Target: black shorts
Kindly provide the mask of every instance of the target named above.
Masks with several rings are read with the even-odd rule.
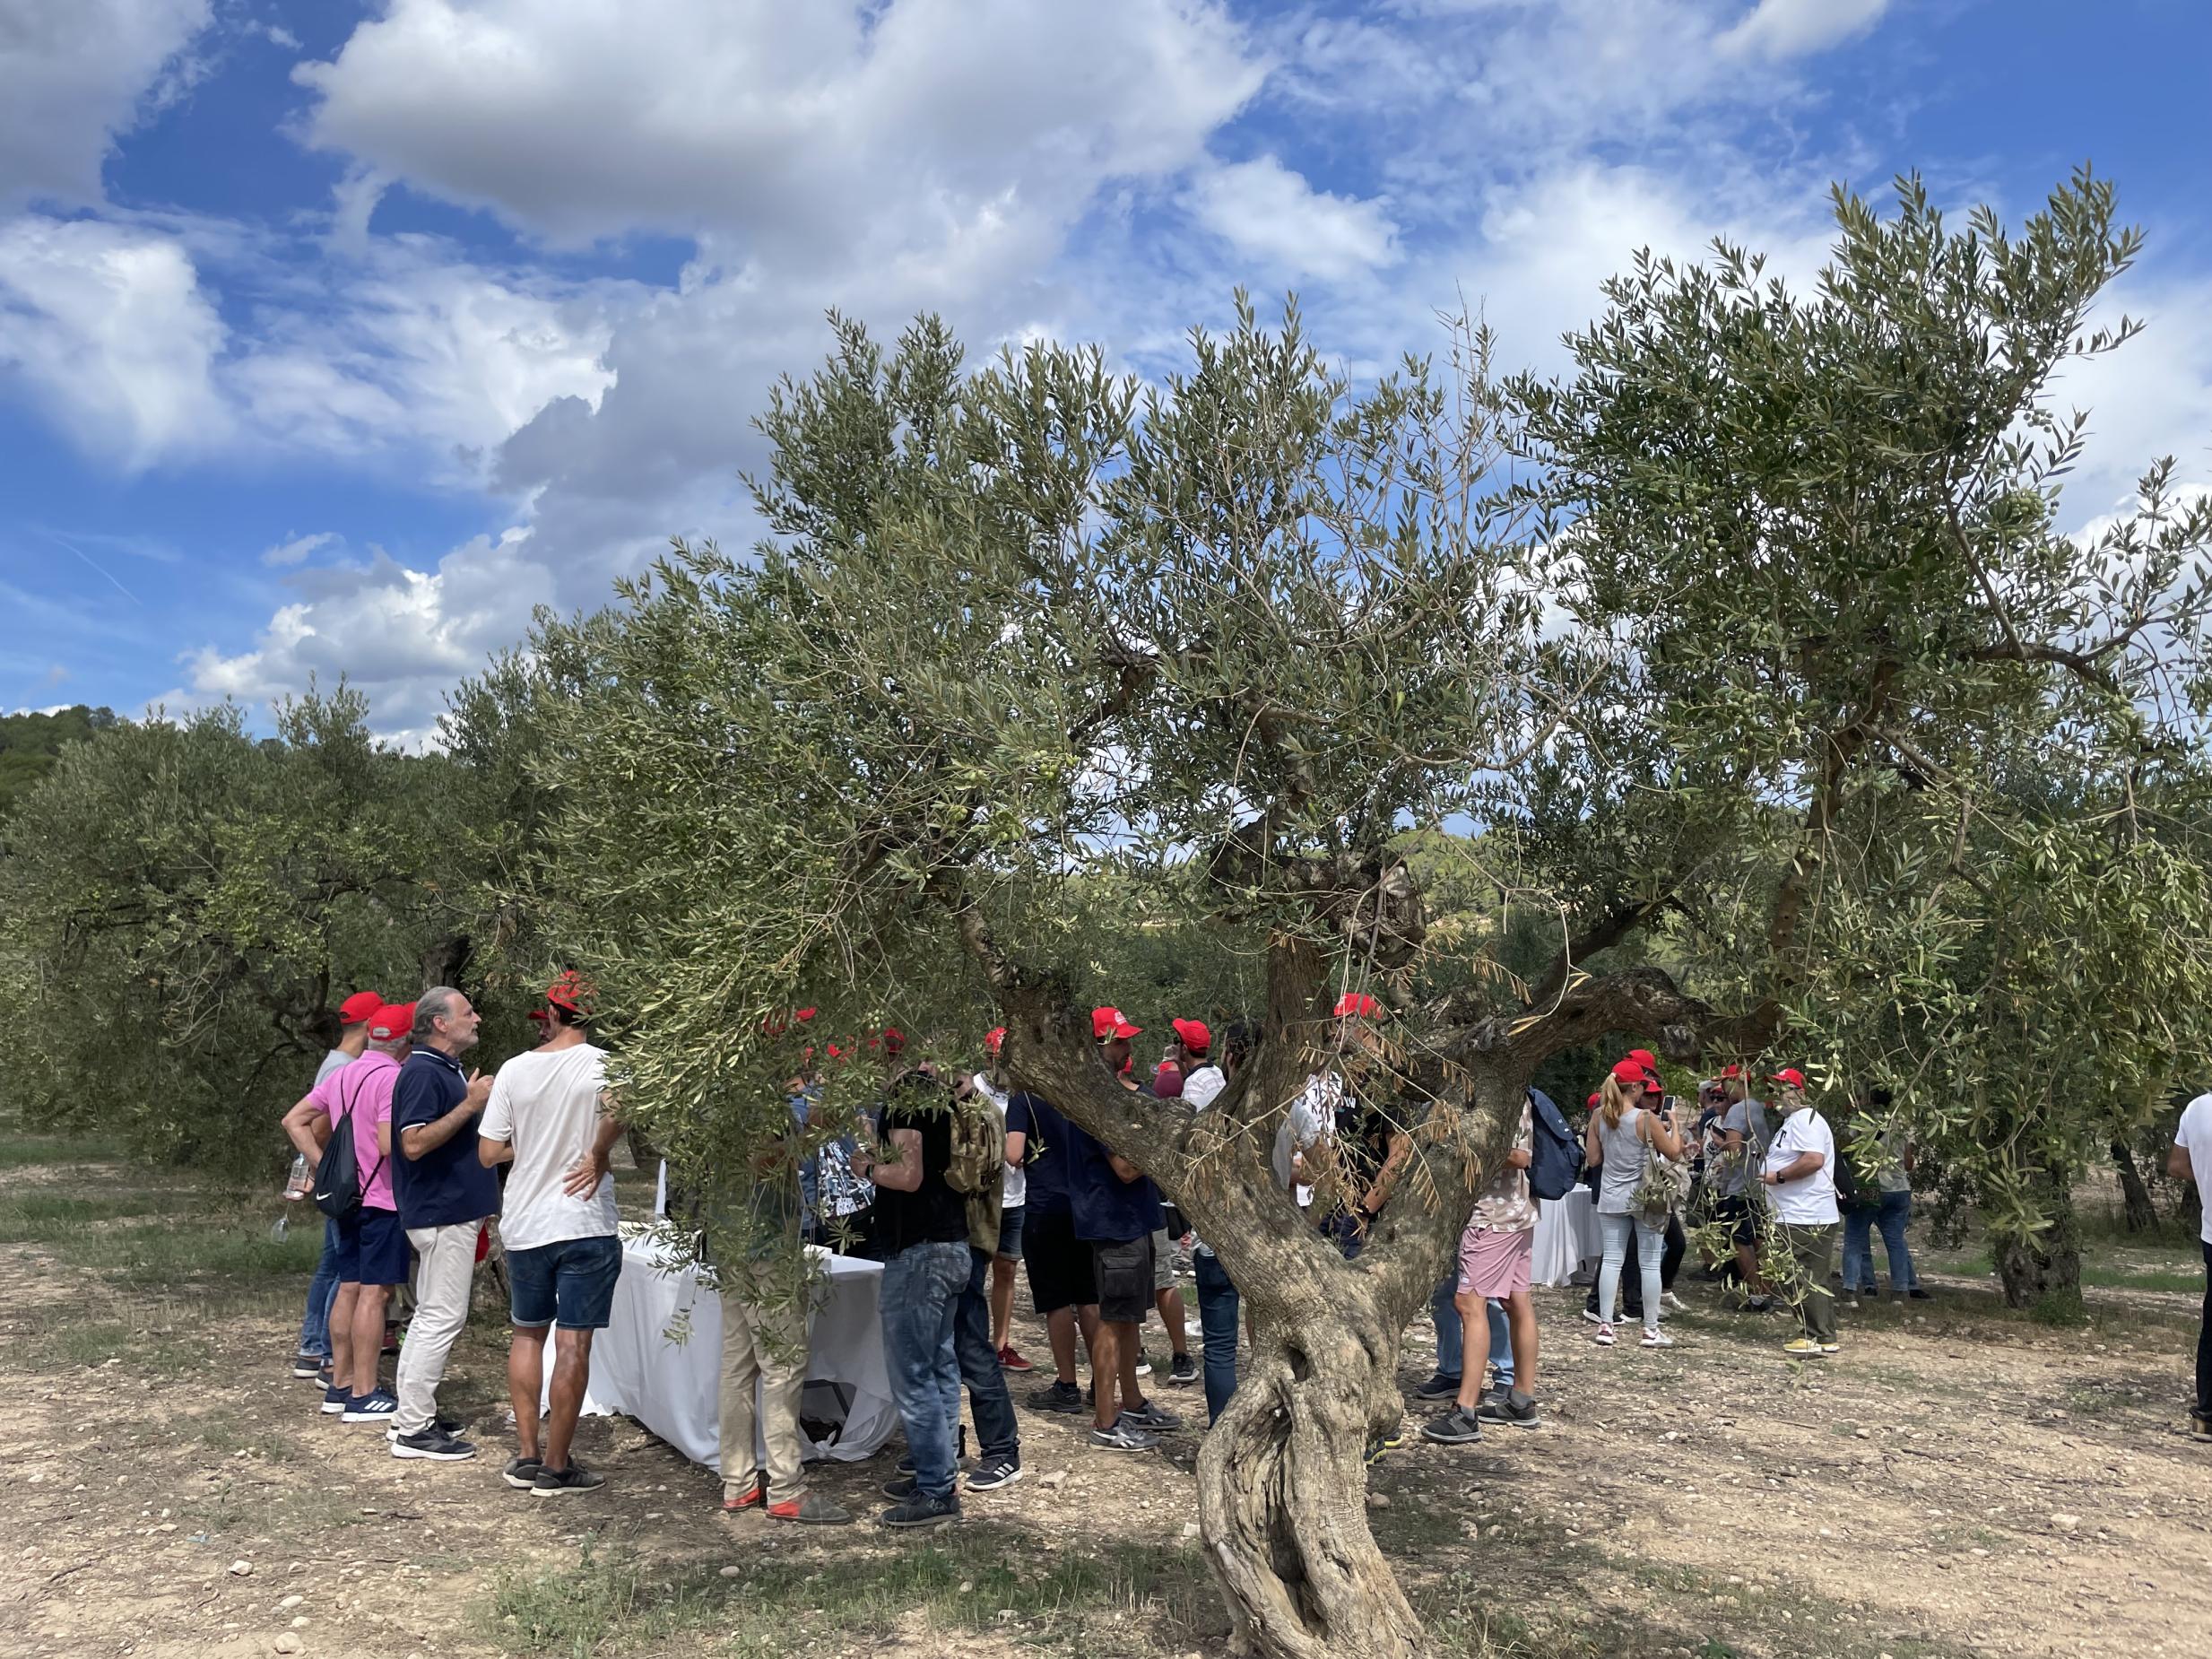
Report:
[[[1090,1246],[1098,1293],[1099,1318],[1109,1323],[1132,1324],[1141,1323],[1156,1301],[1154,1238],[1148,1233],[1130,1241],[1093,1243]]]
[[[1727,1227],[1731,1242],[1736,1246],[1757,1248],[1765,1230],[1765,1207],[1763,1203],[1745,1195],[1717,1197],[1713,1206],[1713,1218]]]
[[[1098,1302],[1090,1247],[1076,1238],[1071,1210],[1063,1206],[1045,1207],[1027,1204],[1020,1246],[1035,1311],[1045,1316],[1064,1307],[1088,1306]]]

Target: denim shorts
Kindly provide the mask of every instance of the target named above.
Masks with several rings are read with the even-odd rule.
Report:
[[[363,1208],[336,1223],[336,1266],[340,1282],[389,1287],[407,1282],[411,1260],[408,1239],[395,1211]]]
[[[621,1265],[620,1241],[610,1234],[562,1240],[507,1254],[512,1325],[524,1328],[542,1328],[556,1321],[565,1329],[601,1329],[610,1323],[612,1295]]]
[[[999,1258],[1010,1261],[1021,1260],[1026,1205],[1014,1205],[1002,1208],[1000,1234],[995,1254]]]

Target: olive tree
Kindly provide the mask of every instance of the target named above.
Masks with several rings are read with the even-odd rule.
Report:
[[[2102,894],[2164,895],[2184,933],[2206,910],[2183,853],[2146,862],[2110,795],[2161,741],[2154,682],[2193,649],[2197,592],[2176,582],[2205,525],[2163,505],[2088,546],[2054,532],[2052,490],[2076,439],[2043,403],[2097,291],[2133,253],[2102,185],[2079,180],[2012,240],[1989,221],[1954,234],[1909,187],[1891,220],[1843,198],[1834,263],[1809,296],[1793,295],[1732,248],[1689,269],[1646,257],[1615,284],[1564,381],[1496,383],[1480,329],[1362,389],[1329,369],[1297,317],[1192,336],[1189,366],[1149,387],[1108,372],[1099,352],[1039,345],[970,369],[941,326],[924,320],[888,352],[851,323],[819,374],[779,387],[763,421],[774,460],[754,491],[768,534],[749,560],[681,545],[603,616],[539,625],[535,650],[562,663],[571,704],[542,756],[562,936],[630,1024],[619,1066],[625,1106],[704,1178],[740,1182],[789,1121],[773,1081],[792,1064],[798,1007],[824,1041],[887,1021],[950,1047],[1002,1022],[1013,1075],[1156,1177],[1216,1250],[1253,1316],[1254,1353],[1198,1463],[1201,1534],[1241,1643],[1271,1655],[1406,1655],[1425,1638],[1365,1524],[1363,1446],[1400,1420],[1399,1340],[1437,1279],[1540,1065],[1571,1048],[1635,1032],[1673,1056],[1752,1057],[1786,1040],[1837,1064],[1991,1054]],[[1105,890],[1128,930],[1173,918],[1253,986],[1262,1038],[1252,1062],[1206,1113],[1123,1090],[1094,1049],[1084,1000],[1119,1000],[1089,945]],[[1383,1007],[1379,1081],[1412,1137],[1412,1171],[1352,1262],[1308,1225],[1268,1167],[1274,1126],[1328,1054],[1333,1002],[1349,989]],[[2013,920],[2042,941],[2005,994],[1891,1018],[1893,1054],[1827,1003],[1893,1004],[1901,977],[1960,986],[1959,963]],[[2015,804],[2023,755],[2098,804],[2086,819]],[[813,1135],[838,1133],[881,1080],[861,1064],[833,1072]],[[1941,882],[1959,819],[2008,847],[2012,864]],[[2108,997],[2092,1005],[2108,1063],[2131,1065],[2156,1040]],[[1431,928],[1440,847],[1457,864],[1454,925]],[[2161,987],[2194,992],[2190,951]],[[2030,1122],[2043,1107],[2020,1094],[1995,1103]]]
[[[151,1151],[243,1168],[282,1147],[271,1126],[339,1034],[334,1006],[349,990],[373,984],[397,998],[412,987],[454,919],[436,897],[446,763],[391,752],[370,737],[364,699],[343,687],[282,705],[273,738],[255,739],[230,704],[179,720],[121,721],[62,751],[49,772],[16,803],[0,869],[0,919],[15,968],[0,983],[12,1043],[11,1092],[36,1116],[116,1127]]]

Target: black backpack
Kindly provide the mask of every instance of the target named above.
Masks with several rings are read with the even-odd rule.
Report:
[[[361,1177],[349,1118],[360,1090],[357,1086],[351,1098],[347,1099],[317,1165],[313,1198],[317,1208],[329,1218],[343,1222],[353,1219],[360,1210],[366,1182]],[[380,1162],[369,1171],[369,1179],[373,1179]]]

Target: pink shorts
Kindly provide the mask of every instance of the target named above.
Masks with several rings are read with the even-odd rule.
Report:
[[[1460,1293],[1500,1299],[1530,1290],[1534,1229],[1502,1230],[1470,1226],[1460,1240],[1457,1289]]]

